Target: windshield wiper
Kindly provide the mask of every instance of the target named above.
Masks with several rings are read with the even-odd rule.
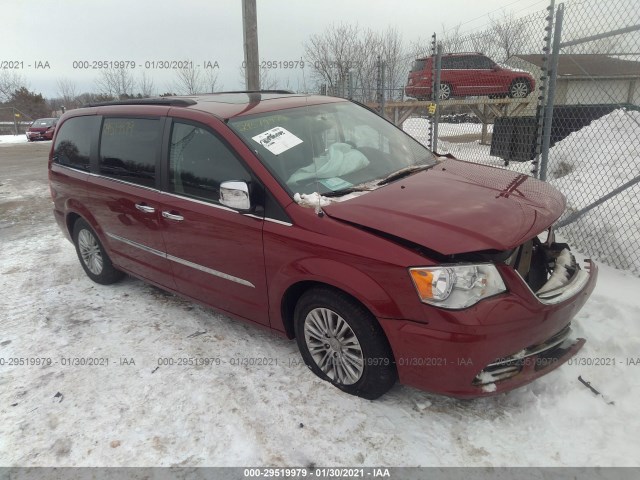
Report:
[[[344,189],[323,193],[322,195],[326,197],[336,197],[345,195],[350,193],[357,192],[361,192],[370,191],[373,189],[364,187],[359,187],[355,186],[357,187],[349,187]]]
[[[407,167],[392,173],[377,183],[377,185],[384,185],[398,179],[403,178],[412,174],[419,171],[426,170],[434,166],[436,164],[431,164],[427,165],[415,165]]]

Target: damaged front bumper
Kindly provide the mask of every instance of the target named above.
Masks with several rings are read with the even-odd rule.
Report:
[[[474,378],[473,385],[482,387],[482,392],[491,393],[497,391],[496,383],[518,376],[524,380],[523,384],[528,383],[539,377],[560,366],[576,354],[587,341],[582,338],[575,339],[571,338],[571,329],[569,324],[559,332],[541,343],[527,347],[517,353],[504,358],[497,359],[489,364]],[[517,388],[518,384],[511,384],[510,388]]]
[[[449,311],[424,304],[424,317],[429,323],[387,319],[379,319],[393,350],[401,383],[421,389],[460,398],[473,398],[494,395],[521,387],[554,370],[572,358],[585,345],[585,339],[572,337],[570,327],[571,321],[587,300],[595,287],[598,270],[595,264],[588,259],[581,267],[563,244],[544,244],[536,242],[529,251],[525,248],[513,254],[513,261],[507,260],[498,267],[508,289],[506,293],[484,300],[469,308],[455,311]]]

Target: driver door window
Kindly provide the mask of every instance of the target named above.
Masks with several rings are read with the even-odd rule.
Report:
[[[189,123],[174,121],[172,130],[169,157],[169,189],[173,193],[217,203],[219,202],[219,187],[222,182],[234,180],[249,182],[251,178],[247,171],[228,147],[214,134],[202,127]]]

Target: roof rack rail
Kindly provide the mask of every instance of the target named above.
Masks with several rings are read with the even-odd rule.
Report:
[[[197,102],[191,99],[164,97],[158,98],[150,98],[132,99],[101,102],[85,104],[83,107],[93,107],[119,105],[152,105],[175,106],[188,106],[195,105]]]
[[[287,94],[295,94],[295,92],[289,90],[279,89],[266,89],[264,90],[252,90],[230,91],[216,92],[213,94],[226,94],[247,93],[264,93]]]

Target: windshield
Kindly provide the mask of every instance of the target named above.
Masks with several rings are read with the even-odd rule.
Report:
[[[49,127],[53,125],[55,120],[55,119],[50,118],[46,118],[44,119],[39,119],[33,122],[32,127]]]
[[[414,166],[427,166],[435,164],[435,158],[429,150],[399,129],[369,110],[349,102],[340,102],[281,110],[258,115],[240,117],[229,121],[230,127],[257,151],[263,162],[291,195],[316,193],[336,195],[343,191],[346,193],[366,184],[378,181],[399,170]]]

